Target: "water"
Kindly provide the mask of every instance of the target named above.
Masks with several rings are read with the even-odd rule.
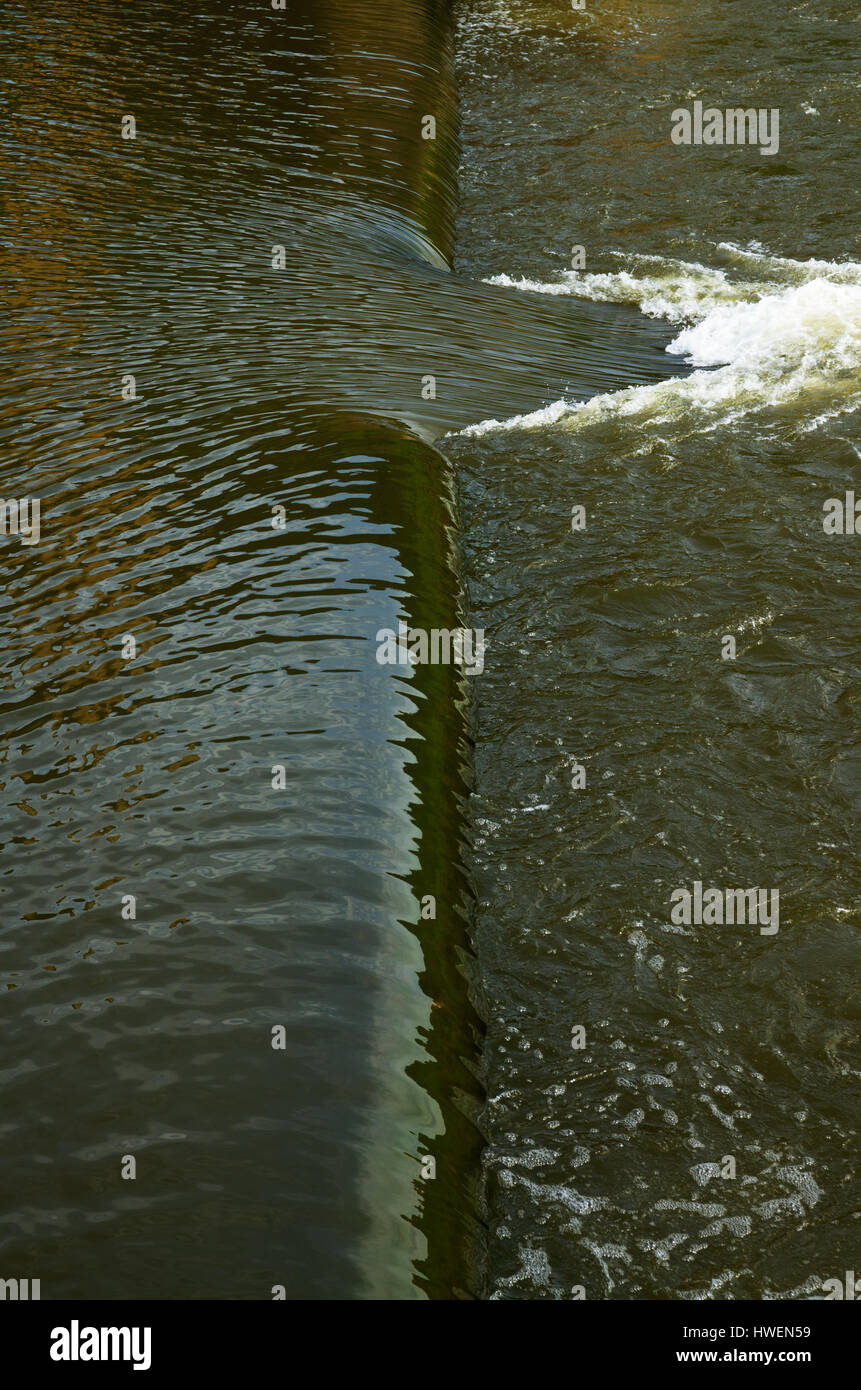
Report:
[[[42,1297],[140,1298],[509,1298],[803,1297],[853,1264],[852,1156],[857,1088],[855,805],[857,668],[852,539],[823,536],[821,502],[854,484],[860,379],[854,92],[846,8],[702,5],[693,16],[648,3],[590,9],[472,0],[408,0],[394,11],[368,0],[123,5],[113,0],[66,15],[14,3],[3,17],[5,354],[2,495],[43,499],[39,545],[1,538],[5,585],[0,744],[2,763],[3,1276],[41,1278]],[[672,148],[668,110],[694,98],[782,108],[781,152]],[[780,932],[670,925],[668,894],[691,882],[780,887]],[[378,666],[374,634],[402,618],[419,627],[485,626],[485,673]],[[572,243],[586,247],[587,270],[570,273]],[[726,632],[739,638],[734,664],[719,657]],[[587,788],[570,790],[572,762],[586,766]],[[586,507],[587,530],[571,532],[573,505]],[[728,1154],[738,1177],[714,1176]]]
[[[14,8],[2,35],[13,81],[3,152],[11,173],[4,239],[11,286],[4,420],[4,495],[42,497],[42,540],[36,548],[5,541],[3,758],[4,1270],[41,1279],[42,1297],[197,1298],[405,1297],[468,1291],[475,1284],[478,1024],[467,997],[466,891],[460,861],[468,756],[462,684],[449,669],[398,679],[375,662],[374,634],[399,616],[454,626],[459,605],[449,469],[373,392],[360,390],[362,364],[407,333],[406,285],[431,296],[447,239],[445,177],[420,141],[374,120],[362,92],[391,73],[378,98],[438,105],[445,142],[445,66],[421,62],[425,10],[408,6],[394,28],[358,7],[276,14],[259,6],[110,5],[60,14]],[[393,311],[373,347],[367,304],[384,281]],[[420,925],[419,898],[439,896],[433,937]],[[420,1178],[426,1155],[441,1168],[436,1187]],[[121,117],[135,115],[136,140],[121,140]],[[273,270],[274,245],[286,248],[286,269]]]
[[[551,5],[473,3],[461,9],[458,78],[465,114],[458,268],[529,294],[633,304],[675,332],[669,352],[699,368],[685,379],[556,404],[517,420],[514,411],[448,442],[461,479],[461,520],[474,621],[488,628],[488,662],[476,691],[476,942],[487,994],[488,1298],[729,1299],[821,1296],[822,1282],[855,1265],[854,1155],[858,1100],[858,749],[858,573],[853,538],[824,535],[822,503],[857,485],[861,407],[861,267],[858,256],[856,79],[850,74],[852,16],[846,6],[704,5],[600,5],[570,16]],[[674,148],[669,142],[670,110],[699,98],[707,104],[781,107],[781,150]],[[779,888],[780,930],[672,923],[670,893],[702,885]],[[571,531],[572,506],[586,507],[586,530]],[[736,636],[736,661],[721,660],[724,634]],[[586,268],[570,270],[573,244],[586,247]],[[587,785],[572,790],[572,767],[581,764]],[[585,1028],[585,1048],[571,1047],[576,1024]]]

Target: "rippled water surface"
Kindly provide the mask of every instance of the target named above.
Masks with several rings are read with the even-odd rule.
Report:
[[[16,0],[2,16],[3,496],[41,498],[39,544],[0,535],[5,590],[0,691],[2,1081],[0,1275],[41,1279],[42,1298],[470,1298],[806,1298],[856,1264],[854,1187],[858,1095],[858,586],[853,537],[825,537],[821,504],[856,483],[861,402],[861,307],[854,18],[846,5],[587,3],[475,0],[290,0],[282,12],[259,0],[36,7]],[[670,110],[691,101],[781,109],[780,153],[671,145]],[[424,629],[473,623],[488,634],[484,673],[378,665],[375,636],[401,619]],[[693,883],[780,889],[780,932],[671,923],[670,893]]]
[[[507,1299],[808,1298],[855,1264],[858,1030],[859,588],[855,538],[824,535],[822,503],[858,485],[861,348],[855,17],[846,5],[618,4],[563,17],[554,5],[477,2],[461,9],[458,76],[465,113],[459,268],[532,295],[633,304],[675,332],[669,352],[699,368],[684,380],[599,395],[582,408],[564,393],[550,409],[488,422],[451,443],[461,478],[471,604],[488,633],[487,672],[476,684],[478,949],[488,996],[486,1160],[490,1224],[489,1297]],[[707,105],[781,108],[780,151],[671,146],[670,111],[697,98]],[[696,882],[723,887],[767,886],[780,890],[780,930],[672,923],[669,895]],[[571,532],[572,507],[585,507],[587,529]],[[724,634],[736,637],[736,660],[721,659]],[[571,270],[573,244],[585,246],[586,267]],[[587,785],[571,788],[578,763]]]
[[[3,747],[3,1262],[53,1297],[269,1298],[278,1285],[292,1298],[468,1293],[476,1282],[477,1022],[468,1000],[461,810],[468,774],[464,690],[452,670],[406,673],[376,664],[374,634],[399,618],[452,627],[459,609],[449,467],[409,429],[398,382],[380,390],[381,360],[412,327],[408,295],[432,304],[450,243],[450,177],[443,153],[454,119],[441,14],[407,4],[394,23],[362,6],[293,6],[288,17],[251,3],[197,9],[153,3],[10,11],[2,35],[11,74],[2,149],[9,190],[3,241],[11,289],[4,338],[13,370],[3,393],[4,494],[42,498],[42,539],[35,547],[4,540]],[[439,112],[439,143],[423,146],[414,113],[429,104]],[[420,925],[419,898],[438,898],[436,920]],[[426,1156],[440,1164],[434,1186],[420,1176]],[[137,138],[122,140],[121,118],[134,114]],[[482,417],[467,405],[444,422]]]

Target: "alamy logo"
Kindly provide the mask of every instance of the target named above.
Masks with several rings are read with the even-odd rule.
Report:
[[[17,1279],[0,1279],[0,1297],[4,1300],[16,1300],[25,1301],[40,1300],[40,1279]]]
[[[376,659],[380,665],[454,664],[463,666],[467,675],[482,674],[484,667],[485,638],[483,629],[426,630],[409,628],[402,620],[398,625],[397,633],[391,629],[380,629],[376,635],[377,648]]]
[[[56,1326],[51,1333],[50,1357],[56,1361],[133,1361],[133,1370],[148,1370],[151,1365],[151,1328],[107,1327],[80,1326],[78,1320],[72,1320],[70,1328]]]
[[[709,888],[704,891],[701,881],[694,881],[693,894],[687,888],[678,888],[671,893],[671,921],[675,924],[691,925],[760,924],[760,935],[774,935],[779,929],[779,889],[729,889]]]
[[[829,498],[823,505],[823,529],[827,535],[844,535],[861,534],[861,500],[856,502],[855,492],[850,490],[845,493],[845,498]]]
[[[686,108],[677,108],[670,113],[673,124],[671,132],[672,142],[677,145],[739,145],[743,144],[760,145],[761,155],[773,155],[779,151],[779,108],[730,108],[725,111],[712,107],[704,109],[702,101],[694,101],[692,112]]]
[[[828,1279],[823,1282],[822,1288],[827,1300],[847,1300],[856,1301],[861,1299],[861,1278],[856,1282],[854,1271],[846,1271],[844,1282],[837,1278]]]
[[[36,545],[40,538],[40,498],[5,499],[0,498],[0,531],[4,534],[17,534],[24,545]]]

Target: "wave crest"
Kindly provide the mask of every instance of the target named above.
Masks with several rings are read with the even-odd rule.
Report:
[[[742,248],[723,242],[717,249],[729,264],[727,269],[655,256],[631,256],[625,270],[596,274],[568,270],[554,283],[494,276],[487,282],[544,294],[569,295],[607,302],[628,303],[681,328],[666,350],[705,370],[647,386],[624,389],[577,404],[561,400],[530,414],[471,426],[463,433],[473,436],[500,429],[540,428],[563,422],[574,429],[609,416],[646,415],[658,422],[690,414],[697,429],[710,429],[728,419],[790,404],[810,415],[800,426],[805,431],[861,405],[861,265],[855,262],[799,261],[769,255],[759,247]]]

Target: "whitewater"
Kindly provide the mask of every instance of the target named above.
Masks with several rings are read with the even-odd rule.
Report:
[[[690,375],[595,396],[584,403],[560,399],[537,411],[504,419],[485,420],[461,432],[472,437],[498,430],[535,429],[551,425],[574,430],[610,417],[629,417],[657,424],[684,420],[698,430],[711,431],[738,418],[773,409],[790,410],[801,433],[816,429],[826,420],[861,407],[861,263],[799,260],[769,255],[763,248],[717,243],[714,250],[727,264],[714,267],[662,256],[633,255],[619,271],[596,273],[567,270],[558,280],[545,282],[499,274],[486,282],[534,294],[566,296],[637,306],[642,313],[680,328],[666,350],[696,368]]]

